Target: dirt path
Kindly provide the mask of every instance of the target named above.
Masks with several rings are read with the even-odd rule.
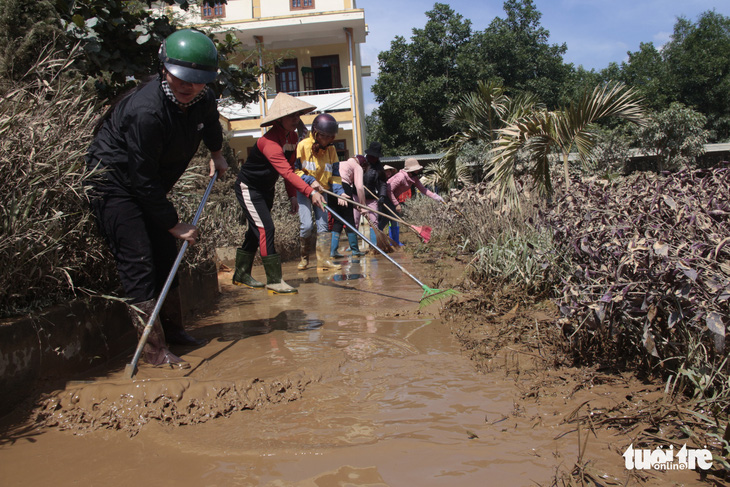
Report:
[[[598,428],[579,430],[575,418],[590,411],[613,408],[622,402],[655,401],[658,388],[629,379],[610,377],[588,370],[548,370],[539,355],[509,345],[492,354],[475,354],[479,324],[473,314],[441,320],[438,304],[419,310],[420,287],[382,258],[368,256],[331,273],[297,272],[293,263],[285,265],[284,278],[300,290],[296,296],[277,296],[230,286],[230,273],[220,275],[222,295],[217,312],[198,319],[192,333],[212,339],[208,346],[184,354],[194,367],[183,373],[143,367],[133,383],[121,379],[125,360],[112,365],[107,374],[69,385],[38,406],[36,423],[6,419],[6,429],[0,441],[0,476],[3,485],[85,485],[124,486],[142,482],[181,486],[420,486],[547,485],[566,480],[577,463],[585,478],[597,477],[606,485],[633,485],[638,478],[624,469],[621,454],[631,435]],[[430,258],[417,259],[402,251],[392,255],[416,276],[440,275],[446,287],[457,284],[464,262]],[[690,485],[699,479],[692,471],[640,476],[643,485]],[[469,333],[473,341],[468,353],[456,337]]]

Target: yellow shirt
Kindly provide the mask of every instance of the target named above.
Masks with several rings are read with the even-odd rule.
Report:
[[[315,141],[313,132],[310,132],[309,136],[298,143],[296,151],[296,157],[301,162],[302,169],[295,171],[298,176],[312,176],[324,189],[333,190],[332,185],[337,185],[341,187],[341,178],[333,174],[334,164],[338,162],[338,156],[335,148],[331,144],[325,151],[321,151],[315,156],[312,152],[312,148]],[[304,178],[306,182],[308,178]]]

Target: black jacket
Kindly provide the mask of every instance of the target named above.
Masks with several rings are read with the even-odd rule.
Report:
[[[367,170],[363,176],[363,185],[379,199],[384,198],[387,193],[387,179],[382,164],[378,163],[371,163]],[[366,199],[377,199],[366,191]]]
[[[178,221],[177,212],[166,195],[184,172],[202,140],[211,152],[222,148],[222,132],[214,94],[209,90],[205,97],[188,108],[186,112],[166,97],[159,79],[153,79],[119,102],[100,129],[90,147],[87,156],[87,164],[90,169],[99,165],[107,170],[93,184],[96,191],[117,196],[129,196],[136,200],[147,217],[164,229],[171,229]]]

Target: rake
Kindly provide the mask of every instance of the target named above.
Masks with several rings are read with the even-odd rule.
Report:
[[[392,219],[407,226],[413,230],[427,243],[430,239],[432,228],[427,226],[419,227],[411,225],[401,219],[396,214],[395,218],[392,216],[373,209],[363,204],[356,202],[351,199],[347,199],[348,203],[354,205],[390,219]],[[333,196],[339,196],[334,193],[326,190],[321,190]],[[398,245],[393,240],[392,245]],[[373,194],[368,190],[371,195]]]
[[[398,243],[379,229],[379,228],[370,226],[376,235],[377,245],[386,252],[390,253],[394,251],[396,247],[399,247]],[[348,202],[362,207],[381,215],[388,216],[373,210],[365,205],[361,205],[348,198]],[[320,188],[320,191],[335,197],[340,197],[336,193]]]
[[[126,365],[124,375],[124,379],[132,379],[136,373],[137,369],[137,365],[144,347],[155,322],[157,319],[164,301],[168,293],[184,254],[188,246],[188,241],[184,241],[178,253],[175,261],[161,292],[154,309],[151,314],[138,343],[132,362]],[[213,185],[217,178],[217,172],[215,172],[212,177],[204,194],[191,224],[196,226],[212,189]]]
[[[410,228],[423,239],[425,243],[429,243],[432,231],[432,228],[428,226],[419,227],[414,225],[409,224],[399,217],[399,215],[395,212],[388,205],[384,205],[388,211],[392,214],[392,216],[384,215],[387,217]],[[365,189],[371,194],[371,196],[375,197],[371,190],[366,187]]]
[[[400,270],[422,287],[424,291],[420,301],[419,308],[422,308],[438,300],[447,298],[449,296],[460,294],[456,289],[436,289],[428,287],[419,280],[377,246],[351,225],[345,221],[342,217],[330,209],[328,205],[324,203],[324,206],[332,215],[357,234],[361,238],[378,251]]]

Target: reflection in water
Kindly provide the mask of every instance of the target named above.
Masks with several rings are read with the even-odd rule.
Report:
[[[331,277],[335,281],[343,281],[361,279],[365,277],[363,274],[346,274],[342,273],[344,274],[336,274]]]
[[[224,341],[243,339],[249,337],[271,333],[272,331],[277,330],[285,331],[294,333],[314,330],[319,328],[323,325],[323,321],[319,319],[308,318],[304,311],[296,309],[282,311],[272,318],[251,320],[227,323],[223,323],[217,326],[209,327],[205,330],[207,335],[215,336]]]

